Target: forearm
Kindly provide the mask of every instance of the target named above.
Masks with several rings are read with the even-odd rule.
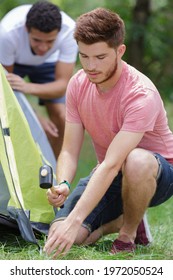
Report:
[[[130,151],[132,151],[140,141],[144,133],[134,133],[122,131],[114,138],[108,149],[104,160],[95,171],[88,184],[85,191],[69,216],[68,219],[73,219],[76,217],[78,223],[82,223],[84,220],[91,212],[96,206],[103,196],[111,184],[113,180],[118,174],[122,167]],[[128,138],[128,143],[127,141]]]
[[[72,155],[66,151],[61,151],[60,155],[58,159],[57,168],[57,179],[58,183],[63,182],[61,181],[66,180],[71,184],[75,176],[77,168],[77,163],[78,159],[77,159]]]
[[[28,93],[35,96],[45,99],[48,99],[59,98],[63,96],[64,96],[65,92],[66,92],[67,82],[66,82],[62,80],[57,80],[59,81],[55,81],[48,83],[41,84],[33,83],[26,83],[28,84],[26,89],[26,93]]]
[[[69,219],[76,219],[77,224],[78,223],[82,223],[87,216],[89,215],[99,202],[102,198],[111,184],[111,183],[118,173],[118,169],[116,172],[116,169],[106,166],[104,162],[103,162],[97,169],[94,173],[89,182],[84,193],[83,194],[73,210],[69,215]]]

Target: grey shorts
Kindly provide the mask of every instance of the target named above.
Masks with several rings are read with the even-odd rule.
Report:
[[[41,84],[50,82],[55,81],[55,63],[43,63],[43,64],[36,66],[32,66],[19,64],[15,64],[14,67],[14,73],[18,75],[23,78],[27,76],[33,84],[34,83],[39,83]],[[43,105],[46,103],[44,102],[55,103],[65,103],[65,96],[62,97],[54,99],[39,99],[39,105]]]
[[[117,177],[115,178],[107,191],[101,200],[92,212],[88,216],[83,222],[83,226],[87,228],[91,233],[100,226],[113,220],[120,216],[123,212],[123,204],[121,194],[122,178],[122,174],[120,171]],[[173,166],[159,154],[154,154],[159,164],[159,170],[157,178],[157,188],[156,192],[151,201],[149,207],[156,206],[164,202],[170,198],[173,194]],[[58,211],[56,215],[55,220],[61,220],[65,219],[72,210],[84,191],[93,173],[91,173],[88,177],[81,179],[76,187],[69,196],[65,203],[63,208]]]

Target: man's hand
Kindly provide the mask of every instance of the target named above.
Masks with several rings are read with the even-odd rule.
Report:
[[[55,207],[59,207],[63,205],[66,199],[69,194],[70,191],[69,190],[68,186],[65,184],[60,184],[62,185],[55,186],[50,189],[48,189],[47,193],[47,197],[50,204]]]
[[[56,257],[61,254],[64,255],[68,252],[75,241],[76,238],[80,228],[80,224],[78,224],[72,220],[71,220],[67,218],[66,220],[62,221],[58,221],[54,222],[50,228],[48,236],[48,238],[44,247],[44,252],[45,252],[49,255],[54,252],[53,258],[57,258]]]
[[[29,95],[32,90],[33,84],[31,83],[26,82],[24,79],[17,75],[12,73],[8,73],[6,76],[8,81],[13,89],[21,92]],[[43,128],[45,132],[48,136],[58,137],[58,130],[56,126],[51,120],[44,118],[40,116],[38,116],[38,117]]]
[[[6,76],[7,79],[13,89],[21,92],[26,94],[27,93],[29,94],[31,90],[31,85],[32,85],[31,83],[27,83],[24,79],[17,75],[12,73],[8,73]]]
[[[57,127],[56,126],[51,120],[40,116],[38,116],[38,118],[47,136],[57,137],[59,136]]]

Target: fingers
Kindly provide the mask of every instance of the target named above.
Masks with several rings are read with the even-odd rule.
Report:
[[[57,258],[58,255],[66,255],[72,246],[73,244],[72,242],[64,237],[60,237],[56,239],[55,237],[56,236],[52,234],[51,237],[49,237],[45,245],[43,250],[47,255],[51,255],[53,252],[53,258]]]
[[[46,133],[47,134],[51,136],[56,137],[56,138],[60,136],[59,135],[58,129],[54,123],[50,120],[46,118],[44,118],[40,116],[38,116],[41,124],[43,128]]]
[[[47,197],[49,204],[55,207],[59,207],[63,205],[65,200],[66,200],[66,196],[62,195],[55,194],[53,193],[49,190],[47,192]]]
[[[47,125],[47,131],[50,135],[54,137],[58,137],[59,135],[58,129],[54,123],[50,120],[48,118],[47,122],[46,127]]]
[[[55,207],[59,207],[63,205],[68,195],[69,191],[68,187],[64,186],[66,187],[57,186],[59,187],[54,187],[48,190],[47,193],[47,197],[49,204]]]
[[[59,133],[57,128],[54,126],[52,127],[50,124],[50,122],[47,126],[47,132],[52,136],[57,138],[58,136],[59,138]]]
[[[11,85],[16,85],[20,84],[23,80],[22,78],[17,75],[13,74],[7,74],[6,78],[7,76],[7,79]]]
[[[15,74],[9,73],[11,74],[7,74],[7,77],[6,75],[8,82],[9,82],[11,87],[15,90],[22,91],[20,92],[26,93],[28,89],[27,84],[29,83],[26,83],[24,79],[19,76]]]
[[[48,255],[53,254],[53,258],[55,258],[59,255],[65,255],[70,249],[74,243],[78,235],[81,224],[77,224],[68,217],[62,221],[54,221],[50,228],[47,240],[44,247],[44,252],[48,254]]]
[[[19,77],[18,75],[12,73],[8,73],[6,76],[8,80],[10,80],[15,79]]]
[[[58,130],[55,124],[51,121],[49,123],[50,127],[55,134],[58,134]]]
[[[70,238],[67,238],[65,234],[60,234],[57,228],[57,222],[55,222],[51,227],[49,233],[48,238],[44,247],[43,251],[49,255],[53,253],[53,258],[56,258],[59,254],[63,255],[67,254],[67,253],[70,249],[73,243]]]
[[[65,184],[61,184],[59,185],[54,187],[55,192],[57,192],[57,194],[61,194],[67,197],[68,196],[70,192],[69,187]]]
[[[61,244],[61,246],[59,246],[59,248],[55,251],[57,252],[53,255],[53,259],[56,259],[58,256],[59,255],[65,256],[68,252],[70,249],[72,245],[68,244],[68,245]]]

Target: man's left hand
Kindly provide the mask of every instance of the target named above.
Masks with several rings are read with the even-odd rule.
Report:
[[[33,85],[31,84],[26,82],[24,79],[17,75],[12,73],[8,73],[6,76],[7,79],[13,89],[19,91],[23,93],[29,93],[30,91],[30,85]]]
[[[44,247],[44,252],[45,252],[49,255],[52,253],[54,253],[53,257],[54,259],[59,255],[61,254],[64,255],[68,252],[75,241],[76,238],[80,227],[80,225],[75,225],[77,224],[71,221],[68,221],[68,217],[66,220],[62,221],[55,221],[51,226],[49,231],[48,238]]]

